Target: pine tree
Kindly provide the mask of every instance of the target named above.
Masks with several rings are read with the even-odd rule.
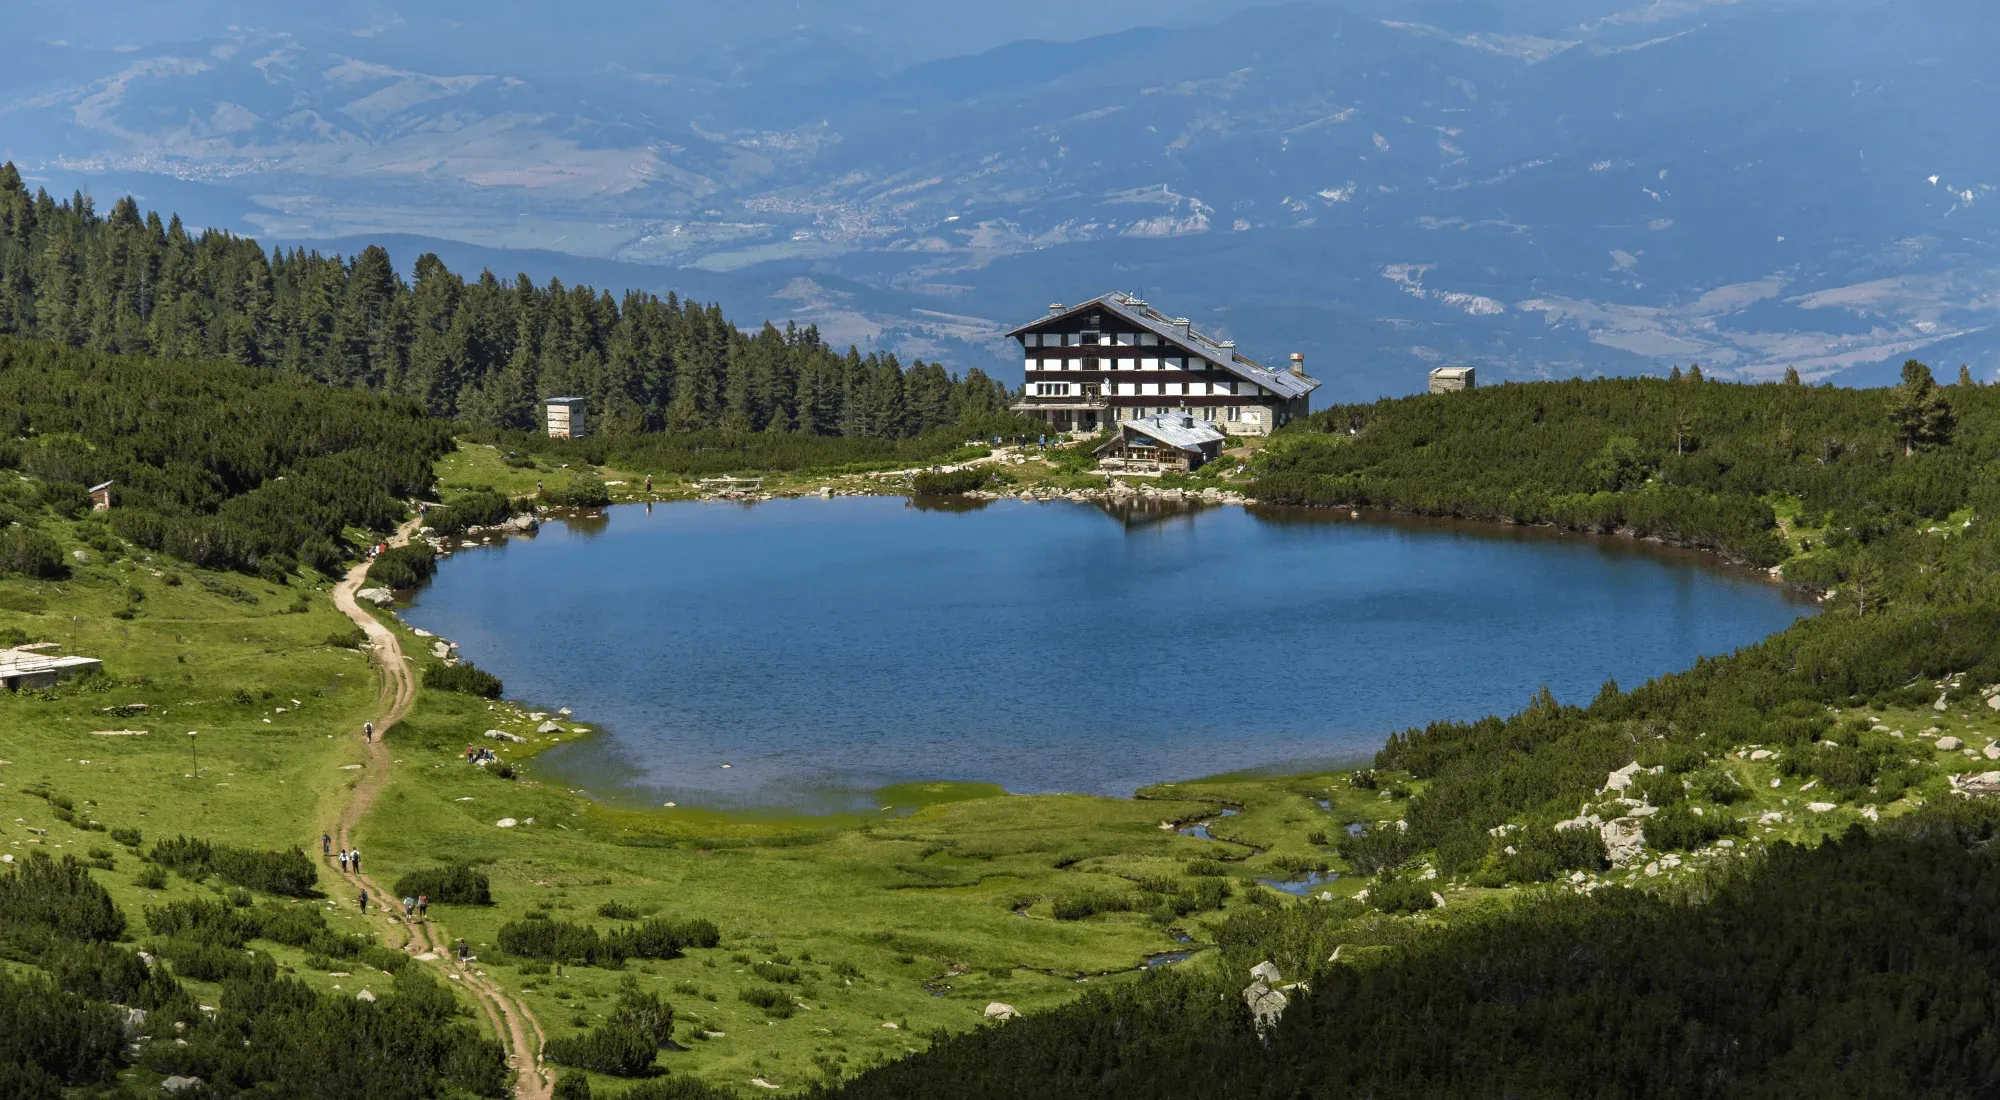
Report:
[[[1904,442],[1906,457],[1913,455],[1919,446],[1940,445],[1948,440],[1955,423],[1955,415],[1949,400],[1936,384],[1929,368],[1913,358],[1904,364],[1901,383],[1890,394],[1890,416],[1900,439]]]

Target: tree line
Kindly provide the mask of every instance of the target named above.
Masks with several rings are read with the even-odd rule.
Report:
[[[0,332],[115,354],[219,360],[274,369],[283,375],[407,397],[432,414],[496,428],[529,429],[538,426],[540,398],[584,396],[594,429],[618,433],[710,430],[899,439],[1007,408],[1009,390],[974,367],[958,378],[937,364],[829,346],[814,326],[738,330],[715,305],[631,290],[619,297],[595,288],[453,273],[432,253],[419,257],[407,282],[378,245],[346,258],[297,249],[266,253],[256,241],[213,229],[191,234],[176,215],[164,219],[123,197],[103,216],[81,192],[61,202],[40,189],[30,193],[13,164],[0,165]]]

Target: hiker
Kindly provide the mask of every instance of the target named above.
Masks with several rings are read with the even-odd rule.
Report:
[[[469,954],[468,946],[464,938],[459,938],[456,943],[456,950],[459,962],[463,963],[468,960]]]
[[[342,874],[348,873],[349,867],[349,859],[347,850],[343,849],[338,858]]]
[[[426,894],[420,894],[417,899],[416,908],[417,915],[420,919],[424,919],[427,915],[428,899]]]
[[[653,490],[653,479],[651,475],[647,474],[644,480],[644,489],[649,495]]]
[[[361,871],[361,854],[357,848],[350,849],[350,861],[354,872],[358,875]]]
[[[331,856],[331,850],[330,846],[331,840],[330,834],[323,833],[322,838],[322,842],[323,856]]]
[[[415,906],[415,899],[406,896],[402,900],[403,909],[407,912],[414,912]]]
[[[364,736],[364,742],[372,742],[374,727],[372,721],[366,721],[363,728]]]
[[[368,907],[368,892],[364,889],[359,892],[358,901],[360,910],[365,917]]]

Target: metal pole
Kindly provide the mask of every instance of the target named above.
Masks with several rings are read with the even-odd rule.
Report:
[[[193,778],[198,778],[199,767],[198,764],[198,753],[196,749],[196,741],[197,731],[189,731],[191,756],[193,767]]]

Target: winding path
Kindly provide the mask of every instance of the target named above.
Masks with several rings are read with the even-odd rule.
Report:
[[[338,872],[354,890],[366,890],[372,902],[391,916],[404,936],[401,948],[473,993],[485,1017],[502,1042],[516,1077],[514,1095],[519,1100],[550,1100],[553,1078],[540,1064],[539,1054],[546,1037],[538,1021],[527,1007],[469,965],[457,961],[446,929],[428,917],[419,920],[406,910],[399,899],[364,873]],[[396,635],[356,602],[367,572],[366,562],[353,567],[332,591],[333,604],[368,635],[382,680],[373,740],[366,745],[367,760],[360,778],[340,811],[334,843],[342,850],[355,846],[352,837],[390,779],[393,760],[385,738],[416,702],[417,682]],[[413,519],[398,529],[390,544],[405,545],[421,521]],[[338,861],[328,856],[330,867],[338,868]]]

